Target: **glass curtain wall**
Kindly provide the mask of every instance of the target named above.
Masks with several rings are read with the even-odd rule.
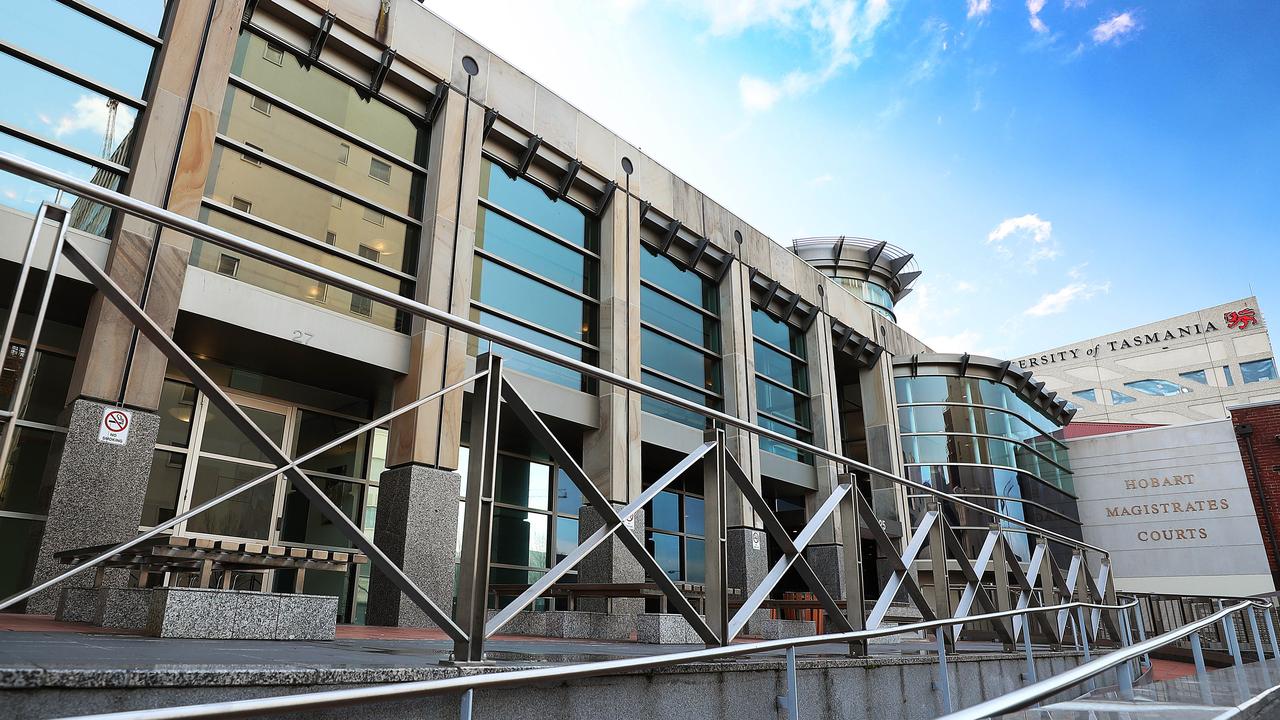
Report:
[[[680,268],[674,262],[642,245],[640,255],[641,301],[640,312],[642,381],[647,385],[717,410],[723,407],[718,291],[715,284],[692,271]],[[707,428],[707,419],[699,414],[645,396],[641,403],[644,411],[699,429]]]
[[[486,157],[482,165],[471,296],[471,320],[590,364],[597,362],[597,338],[599,254],[596,226],[581,210],[563,200],[554,200],[528,180],[509,176],[499,165]],[[578,390],[593,392],[594,383],[578,373],[507,348],[498,348],[507,368]],[[469,350],[475,355],[488,351],[489,343],[472,337]]]
[[[1002,384],[975,378],[930,376],[896,378],[898,409],[905,458],[909,477],[953,494],[967,496],[998,511],[1078,538],[1080,534],[1071,469],[1060,427]],[[989,520],[976,511],[945,505],[949,521],[959,526],[985,527]],[[1025,537],[1010,540],[1021,557],[1029,557]]]
[[[490,583],[496,585],[523,587],[536,581],[551,567],[578,546],[578,514],[584,500],[576,485],[546,454],[528,444],[522,447],[499,451],[495,477],[494,511],[492,525]],[[462,477],[455,559],[460,559],[469,452],[468,447],[461,447],[458,470]],[[492,594],[500,607],[516,597],[521,590],[497,587]],[[540,599],[531,608],[537,610],[551,609],[552,605],[548,599]],[[577,570],[572,570],[560,582],[576,581]]]
[[[191,385],[176,379],[166,379],[162,392],[159,433],[139,528],[151,527],[271,470],[274,465]],[[353,547],[343,534],[281,475],[174,527],[173,534],[345,551]],[[258,395],[234,394],[242,410],[293,458],[302,455],[365,423],[371,411],[360,402],[332,402],[330,392],[310,391],[311,401],[324,404],[324,408]],[[337,446],[302,464],[302,469],[351,520],[371,534],[378,479],[384,464],[387,429],[379,428]],[[367,570],[352,594],[354,576],[350,573],[308,571],[303,587],[298,587],[292,571],[235,574],[234,587],[339,596],[341,619],[346,621],[357,608],[361,613],[367,596]],[[286,389],[278,395],[307,393],[291,383],[265,379],[266,388]]]
[[[426,175],[428,132],[425,121],[378,97],[368,98],[361,82],[329,71],[322,64],[303,66],[304,51],[265,37],[251,26],[239,35],[200,218],[212,225],[391,292],[411,295],[415,273]],[[408,316],[387,306],[196,239],[192,249],[191,264],[382,327],[407,331]]]
[[[757,420],[762,426],[806,443],[811,443],[813,438],[805,341],[803,332],[771,317],[759,308],[752,308],[752,326],[754,337],[754,348]],[[801,462],[812,463],[812,456],[775,440],[761,437],[760,443],[761,450]]]
[[[0,104],[0,149],[109,189],[120,190],[129,174],[134,123],[147,104],[145,94],[166,10],[164,0],[89,0],[82,9],[79,4],[54,0],[25,0],[5,4],[0,30],[0,77],[4,78],[6,102]],[[25,179],[8,174],[0,178],[0,203],[33,214],[41,203],[56,201],[71,209],[71,226],[98,235],[107,234],[112,213],[106,208]],[[90,14],[95,8],[110,16],[104,20]]]
[[[0,542],[5,549],[0,555],[0,596],[7,596],[29,586],[47,512],[66,429],[60,419],[69,389],[74,362],[72,356],[52,347],[41,346],[29,361],[33,363],[23,406],[20,410],[10,457],[0,476]],[[22,365],[30,352],[29,342],[17,341],[10,344],[0,371],[0,407],[10,408]]]
[[[695,473],[687,473],[653,498],[645,510],[646,525],[645,536],[647,548],[670,579],[678,582],[705,583],[705,515],[701,476]]]

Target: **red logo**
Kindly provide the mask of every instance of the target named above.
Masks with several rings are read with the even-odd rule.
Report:
[[[1238,328],[1242,330],[1248,327],[1250,324],[1257,325],[1256,311],[1252,308],[1245,308],[1241,310],[1223,313],[1228,328]]]

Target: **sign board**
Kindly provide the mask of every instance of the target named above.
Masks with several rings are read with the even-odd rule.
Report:
[[[761,542],[760,533],[753,531],[752,536],[752,546],[753,550],[761,550]]]
[[[629,530],[635,530],[635,520],[634,516],[628,516],[623,519],[623,525]]]
[[[1274,590],[1260,530],[1231,420],[1224,420],[1155,428],[1069,440],[1068,444],[1084,540],[1109,550],[1118,589],[1195,594],[1208,585],[1223,594],[1248,595]]]
[[[98,440],[104,443],[116,445],[125,445],[128,439],[132,416],[132,411],[127,409],[108,406],[104,407],[98,433]]]

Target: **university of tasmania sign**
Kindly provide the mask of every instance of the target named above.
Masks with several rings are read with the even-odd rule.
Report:
[[[1073,471],[1085,541],[1110,550],[1118,588],[1138,591],[1195,593],[1211,582],[1217,593],[1250,594],[1274,590],[1262,542],[1262,537],[1230,420],[1222,420],[1079,438],[1069,441],[1069,455]]]

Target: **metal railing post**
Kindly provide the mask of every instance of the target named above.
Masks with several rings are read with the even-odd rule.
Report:
[[[949,585],[949,572],[947,564],[946,535],[946,526],[947,522],[940,503],[931,502],[929,509],[937,512],[937,517],[929,531],[930,562],[933,590],[933,610],[937,618],[951,618],[951,597]],[[943,627],[935,631],[946,643],[954,647],[955,638],[950,627]]]
[[[455,642],[452,661],[458,663],[475,663],[483,661],[486,613],[490,565],[491,537],[502,385],[502,358],[490,352],[477,357],[477,369],[488,371],[475,385],[471,405],[470,446],[462,532],[462,549],[455,621],[466,635],[466,639]]]
[[[474,689],[467,689],[463,694],[460,701],[460,709],[459,716],[460,720],[472,720],[474,693]]]
[[[8,461],[17,427],[26,397],[29,380],[35,364],[35,355],[53,291],[70,221],[70,214],[63,208],[48,206],[52,209],[62,212],[43,290],[29,341],[28,350],[18,379],[12,393],[12,409],[0,435],[0,473],[8,466]],[[21,297],[16,297],[10,314],[16,322],[16,312],[21,302]],[[0,366],[9,351],[7,343],[0,351]],[[40,228],[38,224],[33,233],[32,246],[37,241]],[[12,328],[6,327],[7,335]]]
[[[1272,657],[1280,660],[1280,639],[1277,639],[1272,615],[1275,608],[1267,608],[1264,615],[1267,631],[1272,648]]]
[[[47,203],[41,203],[34,221],[33,228],[24,251],[13,299],[0,342],[0,359],[6,356],[16,328],[17,320],[35,252],[48,210],[51,206]],[[17,406],[12,409],[16,412]]]
[[[861,523],[859,507],[860,492],[856,477],[849,472],[838,476],[839,485],[848,484],[852,489],[841,501],[838,509],[841,524],[842,550],[845,567],[845,618],[851,631],[864,630],[866,625],[865,593],[862,580]],[[868,654],[868,646],[866,642],[855,641],[848,644],[850,657]],[[869,518],[873,523],[875,518]]]
[[[786,714],[787,720],[799,720],[798,682],[796,668],[796,647],[792,645],[786,649],[786,681],[787,687],[786,694],[777,697],[777,704]]]
[[[1086,663],[1092,659],[1090,650],[1089,635],[1083,606],[1077,606],[1076,621],[1076,631],[1083,649],[1084,659]],[[1092,677],[1086,683],[1087,690],[1092,691],[1097,687]]]
[[[705,431],[704,442],[715,443],[715,447],[702,459],[704,498],[704,531],[706,535],[704,546],[704,580],[705,594],[703,612],[707,623],[721,644],[729,643],[729,624],[727,559],[725,430],[719,427]]]
[[[946,635],[940,627],[936,634],[936,639],[938,659],[938,677],[936,683],[942,699],[943,711],[947,713],[952,713],[952,704],[950,690],[946,648],[947,644]]]
[[[1211,704],[1211,696],[1208,683],[1208,679],[1201,644],[1200,633],[1197,631],[1190,635],[1192,652],[1196,675],[1202,701],[1206,706]]]
[[[1230,612],[1222,618],[1222,622],[1224,637],[1227,647],[1233,658],[1234,663],[1237,668],[1242,668],[1243,664],[1240,647],[1235,632],[1234,625]],[[1219,610],[1223,610],[1223,601],[1218,600],[1217,605]]]
[[[1254,609],[1251,605],[1246,611],[1255,656],[1258,661],[1265,661],[1267,657],[1262,643],[1256,616]]]
[[[1144,615],[1142,610],[1143,606],[1141,600],[1133,608],[1134,614],[1134,618],[1138,632],[1139,642],[1145,642],[1147,638],[1146,636]],[[1149,668],[1151,664],[1149,655],[1144,654],[1140,662],[1143,667]]]
[[[1036,668],[1034,661],[1033,649],[1030,634],[1031,630],[1030,625],[1030,619],[1028,615],[1024,613],[1022,625],[1022,640],[1027,666],[1027,678],[1029,682],[1034,683],[1038,681]]]

